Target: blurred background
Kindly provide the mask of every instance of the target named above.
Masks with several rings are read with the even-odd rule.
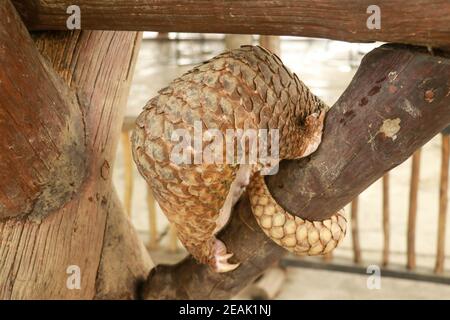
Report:
[[[442,134],[437,136],[408,160],[371,186],[344,209],[349,225],[349,230],[343,243],[330,255],[323,257],[311,257],[301,258],[288,255],[236,298],[295,299],[450,299],[450,279],[449,264],[450,236],[445,236],[447,197],[449,193],[446,187],[448,164],[448,137]],[[133,224],[146,244],[155,263],[177,263],[186,253],[148,189],[145,182],[136,169],[132,159],[129,138],[135,119],[150,98],[171,81],[196,65],[228,49],[236,48],[243,44],[260,44],[278,54],[284,63],[289,68],[318,96],[329,105],[333,105],[349,84],[358,67],[363,56],[382,43],[359,44],[311,38],[237,35],[165,33],[146,32],[141,46],[127,107],[123,130],[114,171],[114,181],[123,204]],[[366,285],[374,279],[369,270],[381,270],[381,287]],[[415,240],[415,251],[407,248],[407,237]]]

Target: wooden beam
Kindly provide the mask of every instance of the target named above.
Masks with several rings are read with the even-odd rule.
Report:
[[[13,0],[30,30],[66,30],[66,21],[69,16],[66,12],[69,5],[77,4],[81,10],[81,28],[99,30],[138,30],[167,32],[171,31],[184,32],[250,34],[277,35],[287,35],[326,38],[356,42],[382,41],[426,45],[438,47],[450,46],[450,2],[440,0],[379,0],[375,3],[371,0],[278,0],[215,1],[195,0],[183,2],[171,0],[79,0],[75,2],[71,0]],[[375,4],[381,8],[381,29],[369,29],[366,23],[370,15],[367,11],[368,7]]]
[[[279,174],[266,178],[272,193],[283,206],[293,212],[303,213],[313,219],[323,218],[341,208],[389,169],[403,162],[421,145],[427,142],[450,122],[450,99],[448,84],[450,77],[450,59],[431,55],[418,49],[393,46],[384,46],[374,50],[365,57],[357,73],[348,88],[327,115],[323,143],[311,157],[298,161],[285,161],[281,163]],[[218,236],[235,255],[233,259],[242,263],[234,272],[222,274],[213,273],[207,266],[196,263],[191,256],[175,266],[157,266],[151,273],[143,288],[143,296],[147,298],[160,299],[176,298],[181,299],[223,299],[232,297],[245,287],[283,256],[284,250],[267,238],[258,226],[252,214],[246,195],[235,206],[230,224]],[[424,93],[433,90],[433,98],[425,99]],[[362,215],[361,223],[365,222]]]
[[[12,4],[9,0],[0,2],[0,182],[0,219],[18,216],[29,216],[35,220],[41,219],[49,213],[59,208],[72,198],[83,182],[86,172],[86,146],[84,126],[81,108],[76,97],[42,58]]]

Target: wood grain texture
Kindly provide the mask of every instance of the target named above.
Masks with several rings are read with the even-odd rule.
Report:
[[[121,203],[116,193],[114,191],[111,195],[111,208],[108,213],[101,258],[97,274],[95,299],[136,299],[140,298],[140,289],[148,274],[153,264],[143,243],[130,221],[127,215],[124,214]]]
[[[286,161],[281,163],[279,173],[266,179],[276,200],[290,211],[304,214],[315,220],[337,211],[388,170],[404,161],[421,145],[425,143],[444,128],[450,121],[450,102],[448,82],[450,75],[450,60],[443,57],[434,57],[419,49],[394,46],[384,46],[373,51],[366,56],[352,82],[336,104],[332,107],[327,116],[323,143],[311,157],[298,161]],[[149,299],[223,299],[232,297],[283,256],[285,252],[265,236],[253,218],[247,196],[243,196],[234,209],[231,222],[218,236],[235,255],[235,261],[241,262],[241,266],[232,272],[224,274],[213,273],[206,265],[197,264],[191,256],[174,266],[157,266],[151,273],[144,287],[143,296]],[[424,90],[435,89],[433,101],[424,101]],[[396,125],[398,117],[401,121],[399,129]]]
[[[322,142],[317,151],[310,157],[296,161],[282,161],[277,175],[266,177],[266,181],[273,196],[287,211],[309,220],[321,220],[326,219],[350,202],[353,198],[382,176],[386,172],[403,162],[417,149],[442,130],[450,121],[450,85],[450,59],[443,56],[432,56],[424,50],[400,46],[384,45],[365,56],[358,71],[349,86],[327,115]]]
[[[76,4],[80,6],[82,18],[81,27],[85,29],[118,30],[142,30],[146,31],[222,33],[306,36],[358,42],[378,41],[439,46],[450,46],[450,3],[445,0],[380,0],[375,3],[371,0],[280,0],[218,1],[196,0],[182,2],[173,0],[77,0]],[[34,0],[14,0],[15,4],[21,13],[30,30],[66,30],[67,6],[74,4],[73,0],[48,0],[44,1]],[[371,30],[365,25],[369,15],[366,8],[376,3],[381,9],[381,30]]]
[[[80,187],[86,174],[86,145],[82,112],[76,97],[40,56],[28,32],[9,1],[1,1],[0,6],[0,176],[0,219],[17,216],[25,216],[37,220],[41,219],[47,214],[58,209],[71,199]]]
[[[83,133],[87,157],[86,161],[87,171],[82,184],[76,195],[61,208],[47,216],[38,223],[32,220],[11,218],[0,223],[0,299],[54,299],[131,298],[136,297],[139,279],[145,277],[151,267],[151,263],[134,231],[127,225],[125,215],[117,201],[112,184],[112,171],[117,144],[120,134],[124,108],[141,35],[135,32],[86,32],[47,32],[33,35],[37,48],[65,83],[67,90],[72,91],[80,105],[81,119],[80,127],[85,129]],[[70,265],[79,265],[81,273],[81,290],[69,290],[65,284],[69,275],[65,272]],[[27,93],[27,86],[21,86],[16,89],[23,95]],[[34,86],[41,86],[40,81],[34,81]],[[15,135],[19,135],[24,130],[18,130]],[[67,111],[61,106],[61,114]],[[34,108],[33,112],[38,113],[40,109]],[[33,63],[33,69],[40,65]]]

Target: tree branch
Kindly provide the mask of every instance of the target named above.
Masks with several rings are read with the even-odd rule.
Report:
[[[311,220],[324,220],[343,207],[386,172],[403,162],[418,148],[423,145],[443,129],[450,123],[450,60],[444,56],[432,56],[425,50],[399,46],[385,45],[371,52],[364,58],[358,71],[350,85],[333,107],[327,117],[322,141],[318,151],[308,158],[297,161],[283,161],[277,175],[267,177],[266,181],[273,196],[288,211]]]

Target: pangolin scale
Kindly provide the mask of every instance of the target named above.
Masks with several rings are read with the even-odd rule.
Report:
[[[133,155],[139,171],[149,184],[157,201],[171,223],[175,225],[179,238],[186,248],[199,262],[209,264],[216,272],[226,272],[235,269],[239,265],[228,263],[233,253],[228,253],[225,244],[215,237],[227,222],[233,205],[247,186],[254,215],[264,232],[278,244],[298,255],[315,255],[330,252],[342,239],[346,230],[346,220],[339,212],[326,221],[307,221],[289,214],[270,195],[260,171],[267,163],[267,159],[252,163],[213,163],[195,162],[195,149],[191,148],[188,155],[191,163],[175,163],[171,157],[180,140],[173,138],[174,133],[183,130],[194,137],[196,123],[204,130],[215,129],[223,133],[231,129],[279,129],[279,159],[294,159],[306,156],[315,151],[320,144],[325,114],[328,108],[322,101],[312,94],[300,80],[286,68],[277,56],[258,46],[244,46],[238,49],[220,54],[176,79],[149,101],[136,121],[136,127],[132,135]],[[203,137],[201,151],[205,152],[211,140]],[[269,159],[271,164],[278,159]],[[244,154],[250,153],[247,147]]]

